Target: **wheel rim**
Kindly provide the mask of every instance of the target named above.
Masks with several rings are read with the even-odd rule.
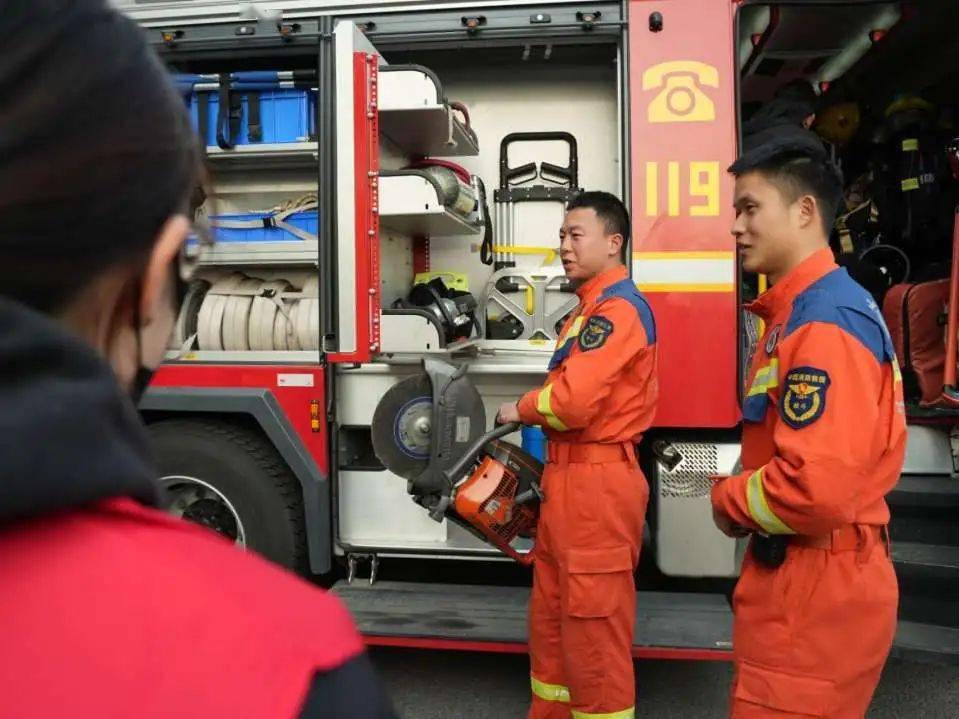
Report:
[[[212,485],[198,478],[180,475],[169,475],[161,478],[160,482],[166,491],[170,500],[169,513],[213,530],[242,547],[246,547],[246,532],[240,516],[228,498]]]

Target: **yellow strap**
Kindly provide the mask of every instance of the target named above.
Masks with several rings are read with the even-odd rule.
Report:
[[[546,257],[543,263],[544,266],[552,263],[559,252],[554,248],[535,246],[507,246],[495,245],[492,250],[497,253],[501,253],[519,255],[545,255]]]
[[[531,675],[531,681],[532,693],[536,696],[546,701],[556,702],[569,703],[570,699],[569,689],[565,686],[549,684],[542,682]]]
[[[761,468],[750,476],[747,482],[747,503],[750,514],[754,520],[769,534],[796,534],[793,530],[787,525],[772,511],[767,502],[764,491],[763,484],[764,470]]]
[[[634,719],[635,715],[635,706],[624,710],[608,713],[590,713],[577,711],[573,710],[571,713],[572,719]]]
[[[778,358],[771,358],[769,364],[759,369],[756,374],[749,390],[746,396],[752,396],[764,393],[778,385]]]
[[[552,384],[547,384],[540,392],[537,399],[537,411],[543,416],[550,427],[558,431],[564,432],[570,430],[557,416],[554,412],[551,406],[551,400]]]

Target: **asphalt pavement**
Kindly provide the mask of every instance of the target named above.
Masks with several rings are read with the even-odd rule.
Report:
[[[511,719],[524,717],[529,697],[528,662],[525,656],[380,648],[372,650],[372,657],[386,683],[400,716],[406,719]],[[654,717],[658,719],[679,719],[720,718],[725,716],[731,667],[727,662],[639,661],[636,666],[638,692],[637,717]],[[887,665],[869,714],[869,719],[959,719],[959,666],[936,666],[893,661]]]

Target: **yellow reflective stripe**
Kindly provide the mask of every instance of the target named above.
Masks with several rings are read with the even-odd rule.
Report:
[[[901,181],[901,187],[902,191],[910,191],[919,189],[920,185],[918,178],[909,178]]]
[[[892,369],[893,371],[894,383],[898,383],[902,382],[902,378],[901,369],[897,358],[894,356],[892,359]]]
[[[564,686],[543,683],[531,675],[531,685],[533,694],[543,700],[555,702],[569,703],[570,697],[568,688]]]
[[[578,316],[573,322],[568,332],[557,341],[557,348],[562,347],[567,341],[577,337],[581,330],[586,318],[582,316]]]
[[[919,142],[917,138],[911,138],[902,140],[902,151],[918,151],[919,147]]]
[[[763,486],[763,469],[761,468],[748,478],[747,485],[747,503],[750,514],[755,521],[769,534],[796,534],[793,530],[780,519],[770,508],[766,499]]]
[[[540,392],[537,398],[537,411],[543,416],[550,427],[558,431],[568,431],[569,428],[558,418],[552,409],[551,404],[551,399],[552,385],[548,384]]]
[[[763,393],[778,386],[778,359],[772,358],[769,364],[758,370],[755,376],[752,384],[746,396],[751,396]]]
[[[591,713],[581,712],[573,710],[571,713],[573,719],[634,719],[635,715],[635,706],[621,711],[609,713]]]

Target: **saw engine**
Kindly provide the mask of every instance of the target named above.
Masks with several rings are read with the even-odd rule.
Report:
[[[519,447],[500,438],[519,430],[519,424],[500,425],[486,432],[486,417],[481,397],[465,374],[465,366],[460,368],[435,360],[425,360],[425,372],[397,383],[383,396],[375,410],[371,427],[374,452],[388,470],[408,480],[408,490],[414,501],[424,507],[435,521],[449,519],[522,564],[531,564],[532,554],[516,550],[517,539],[534,537],[540,502],[544,499],[540,485],[544,465]]]

